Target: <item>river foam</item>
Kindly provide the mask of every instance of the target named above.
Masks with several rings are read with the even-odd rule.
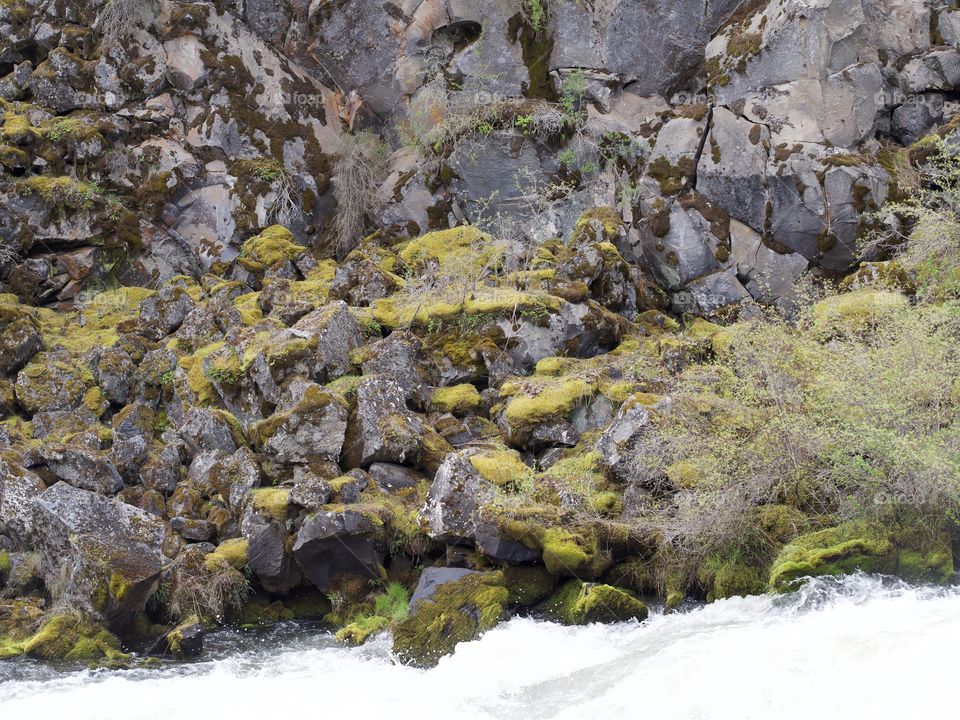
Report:
[[[326,632],[286,626],[267,634],[228,632],[213,635],[205,661],[137,671],[61,671],[33,662],[0,663],[0,708],[2,717],[143,720],[188,714],[192,717],[271,720],[279,718],[577,718],[735,719],[752,718],[902,718],[950,712],[955,660],[960,643],[960,588],[915,588],[877,577],[856,576],[816,581],[790,595],[730,599],[668,615],[654,614],[647,622],[570,628],[519,617],[494,629],[477,642],[463,644],[435,668],[424,672],[393,663],[386,637],[358,649],[340,647]]]

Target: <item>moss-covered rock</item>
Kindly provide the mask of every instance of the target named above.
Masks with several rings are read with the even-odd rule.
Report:
[[[565,377],[554,379],[531,379],[506,383],[500,388],[501,396],[508,399],[503,415],[504,419],[512,429],[521,430],[530,428],[540,423],[567,417],[577,407],[593,394],[595,389],[592,383],[580,377]]]
[[[443,656],[452,653],[458,643],[476,639],[505,617],[510,594],[503,585],[504,579],[500,573],[472,573],[456,581],[440,585],[431,597],[417,604],[406,619],[398,624],[394,630],[393,651],[406,663],[423,667],[435,666]]]
[[[802,535],[782,549],[772,565],[768,584],[771,589],[785,590],[796,580],[805,576],[838,575],[856,571],[893,573],[896,568],[896,549],[887,537],[862,523],[848,523],[843,525]]]
[[[707,592],[707,600],[711,601],[736,596],[744,596],[762,593],[766,587],[758,569],[736,557],[730,557],[710,556],[700,567],[698,573],[698,580]]]
[[[400,251],[399,257],[410,268],[421,269],[431,262],[441,266],[467,262],[471,266],[477,268],[488,267],[501,253],[490,236],[473,226],[465,226],[428,233],[411,241]]]
[[[873,289],[862,289],[829,297],[815,304],[811,311],[811,319],[814,331],[818,334],[824,336],[847,332],[860,332],[902,310],[908,306],[908,299],[900,293]]]
[[[546,599],[557,585],[557,578],[541,566],[518,566],[506,567],[502,572],[504,579],[504,583],[509,592],[509,604],[530,607]]]
[[[641,621],[647,618],[648,610],[645,604],[626,591],[609,585],[584,582],[580,580],[571,580],[560,588],[542,607],[545,614],[555,621],[570,625],[581,625],[597,622],[619,622],[635,619]]]
[[[238,570],[243,569],[248,563],[248,540],[244,538],[234,538],[225,540],[218,545],[215,551],[206,556],[204,561],[208,570],[215,570],[220,563],[225,563]],[[286,497],[279,497],[273,498],[264,497],[259,508],[267,508],[268,514],[272,517],[274,512],[282,514],[281,518],[286,516],[287,505]],[[253,505],[257,507],[256,498]]]
[[[516,451],[506,449],[482,451],[470,457],[470,462],[483,479],[502,489],[521,489],[527,487],[532,479],[533,473],[530,467],[526,465]]]
[[[15,388],[17,401],[27,412],[32,414],[43,411],[67,410],[76,408],[83,404],[86,394],[94,385],[94,380],[91,370],[82,360],[62,351],[39,354],[19,372]]]
[[[387,617],[375,616],[364,616],[350,623],[339,630],[336,634],[336,640],[357,646],[364,644],[371,637],[390,626],[390,621]]]
[[[24,654],[46,660],[61,660],[88,663],[104,660],[117,661],[125,657],[120,648],[120,644],[116,637],[104,628],[84,616],[68,614],[49,617],[37,632],[22,644],[22,650]]]
[[[805,534],[795,539],[780,552],[771,567],[768,584],[772,590],[788,590],[796,580],[808,576],[838,575],[858,571],[892,574],[916,581],[944,582],[953,574],[953,563],[949,543],[945,537],[894,528],[873,527],[863,522],[849,522],[839,526]]]
[[[293,259],[304,252],[306,248],[294,242],[292,233],[285,227],[278,225],[274,225],[267,228],[257,235],[249,239],[243,244],[238,261],[245,268],[253,272],[261,272],[281,261]]]
[[[439,388],[434,391],[430,398],[431,407],[440,412],[447,412],[459,415],[475,410],[481,405],[481,397],[475,386],[471,384],[466,383],[450,387]]]

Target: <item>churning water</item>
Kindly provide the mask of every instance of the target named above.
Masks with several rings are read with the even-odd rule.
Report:
[[[880,578],[859,575],[836,580],[816,580],[789,596],[731,599],[669,615],[654,614],[647,622],[568,628],[520,617],[500,626],[476,642],[463,644],[437,667],[426,671],[397,665],[390,657],[387,637],[355,650],[341,647],[327,633],[289,625],[264,633],[219,632],[209,637],[204,661],[136,671],[70,671],[27,661],[0,662],[0,718],[93,720],[189,717],[272,720],[279,718],[594,718],[718,719],[771,718],[896,718],[956,716],[957,700],[952,700],[960,642],[960,588],[913,587]]]

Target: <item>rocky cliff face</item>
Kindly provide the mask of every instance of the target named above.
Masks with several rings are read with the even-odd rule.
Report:
[[[321,616],[345,624],[367,608],[368,580],[415,581],[417,564],[505,568],[432,605],[428,622],[457,628],[438,649],[415,650],[435,634],[409,625],[398,634],[410,658],[431,660],[516,607],[542,602],[559,579],[569,580],[551,607],[558,618],[642,617],[646,609],[621,589],[714,597],[761,588],[769,553],[754,567],[722,565],[692,578],[637,576],[663,539],[633,518],[697,480],[694,467],[653,478],[633,461],[685,371],[726,348],[722,328],[700,319],[682,329],[673,318],[682,313],[717,320],[754,317],[765,304],[793,309],[798,278],[840,278],[864,260],[857,243],[872,229],[900,221],[872,215],[913,177],[930,133],[952,138],[960,70],[960,11],[919,0],[376,0],[103,1],[0,0],[0,406],[0,578],[17,601],[0,612],[0,653],[115,655],[118,644],[92,626],[57,644],[24,632],[46,606],[71,607],[125,639],[180,651],[199,621]],[[858,552],[897,571],[896,539],[861,543]],[[928,565],[905,574],[941,577],[950,561],[924,545]],[[786,543],[807,524],[794,521],[773,543]]]

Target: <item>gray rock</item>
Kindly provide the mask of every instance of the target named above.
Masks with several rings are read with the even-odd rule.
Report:
[[[415,487],[426,478],[423,474],[409,468],[389,463],[373,463],[368,469],[369,474],[377,484],[378,489],[388,493],[395,493]]]
[[[124,483],[119,473],[107,455],[100,452],[70,445],[49,444],[41,447],[39,453],[49,471],[58,479],[75,487],[103,495],[114,495],[124,488]]]
[[[404,389],[394,380],[383,376],[371,376],[358,384],[356,392],[356,409],[351,415],[349,428],[344,445],[344,460],[348,467],[367,467],[376,462],[388,462],[400,464],[415,459],[425,429],[422,420],[407,408]]]
[[[232,429],[228,421],[216,413],[199,407],[191,407],[184,415],[182,421],[178,424],[177,431],[191,453],[206,452],[218,450],[230,455],[237,450],[237,445],[234,439]]]
[[[249,448],[243,447],[231,455],[226,457],[221,455],[215,457],[209,468],[207,475],[208,482],[233,511],[239,511],[250,490],[261,486],[263,479],[261,468],[256,456]]]
[[[286,594],[300,583],[302,576],[300,568],[287,551],[287,532],[283,523],[275,519],[262,517],[248,509],[242,527],[244,537],[248,539],[248,565],[266,591],[275,593]]]
[[[206,65],[202,56],[205,51],[204,45],[200,38],[193,35],[184,35],[164,43],[164,50],[166,54],[166,61],[167,79],[177,89],[184,92],[190,91],[198,87],[208,77],[210,70]]]
[[[540,551],[526,546],[515,540],[504,536],[495,523],[482,520],[477,526],[474,536],[476,547],[480,552],[496,561],[508,563],[514,565],[535,563],[542,559],[542,555]]]
[[[124,634],[137,614],[143,612],[148,598],[156,588],[162,565],[163,524],[160,520],[136,508],[63,483],[57,483],[34,500],[34,534],[37,549],[42,553],[46,585],[56,601],[76,604],[102,616],[111,630]]]
[[[275,456],[280,462],[293,463],[304,463],[316,458],[338,460],[342,449],[347,428],[348,411],[339,399],[316,385],[308,385],[301,395],[299,401],[290,407],[279,411],[272,417],[253,426],[250,434],[259,447]]]
[[[650,216],[642,226],[638,241],[634,246],[634,251],[650,268],[661,285],[671,290],[679,290],[696,278],[722,269],[711,244],[718,240],[712,235],[710,225],[696,209],[685,209],[680,203],[674,203],[669,210],[659,210],[656,216]]]
[[[329,483],[323,478],[316,475],[308,468],[301,466],[297,466],[294,471],[294,484],[289,495],[289,502],[304,508],[310,512],[315,512],[330,502],[333,492]]]
[[[26,365],[34,355],[42,349],[43,343],[36,322],[24,313],[6,313],[0,320],[0,375],[6,376],[18,371]]]
[[[139,470],[149,457],[150,444],[153,438],[155,415],[148,405],[135,403],[124,408],[113,417],[112,438],[110,456],[123,477],[133,483],[139,482]]]
[[[135,366],[131,358],[122,348],[107,348],[102,352],[94,365],[94,375],[99,387],[108,401],[119,406],[127,403],[132,385],[135,371]]]
[[[363,344],[363,336],[356,320],[343,302],[335,302],[324,306],[300,319],[292,329],[294,333],[306,338],[317,337],[317,348],[312,371],[314,379],[320,382],[329,382],[347,373],[350,368],[349,356],[351,351]]]
[[[203,652],[205,634],[206,630],[203,624],[199,622],[188,622],[179,626],[166,635],[165,639],[169,652],[178,658],[185,659],[199,657]]]
[[[478,572],[463,568],[429,567],[424,569],[409,603],[409,607],[412,611],[420,602],[428,600],[433,596],[440,585],[458,580],[466,575]]]
[[[901,84],[905,93],[921,93],[931,90],[951,91],[960,83],[960,52],[955,48],[935,48],[927,51],[918,56],[911,58],[905,65],[901,73]]]
[[[474,540],[481,520],[481,509],[496,497],[496,488],[492,483],[482,477],[470,461],[470,457],[477,451],[468,449],[450,453],[438,469],[430,488],[425,506],[420,514],[427,521],[429,537],[449,543]]]
[[[342,574],[373,578],[380,578],[382,570],[382,563],[387,550],[381,527],[360,509],[346,509],[342,511],[318,512],[308,517],[299,529],[293,548],[294,555],[305,576],[323,592],[330,592],[337,577]]]
[[[428,398],[429,394],[427,386],[431,380],[427,375],[427,363],[419,356],[421,341],[412,333],[404,331],[395,331],[386,338],[375,342],[369,346],[369,354],[362,364],[362,375],[380,375],[396,382],[404,390],[406,399],[415,399],[421,406]]]
[[[634,442],[646,431],[650,421],[648,410],[635,398],[630,398],[624,403],[611,424],[600,437],[597,446],[605,465],[611,474],[622,481],[628,480],[631,474],[630,455]]]
[[[140,482],[145,488],[155,490],[165,496],[172,495],[181,479],[182,456],[187,453],[182,443],[178,444],[170,443],[160,449],[159,453],[147,461],[140,469]]]
[[[158,340],[177,330],[192,310],[196,307],[196,303],[187,291],[183,287],[176,285],[165,285],[155,294],[147,298],[141,303],[140,312],[140,323],[145,335],[151,339]]]
[[[244,19],[251,29],[268,42],[275,45],[282,45],[285,38],[291,17],[291,11],[288,3],[283,0],[248,0],[243,6],[245,13]]]
[[[709,135],[697,169],[697,190],[703,194],[733,217],[754,228],[762,229],[765,210],[765,174],[770,136],[769,129],[739,117],[725,108],[720,107],[713,110]]]
[[[9,538],[15,548],[26,548],[30,537],[33,523],[32,500],[44,490],[44,485],[38,476],[8,459],[0,458],[0,534]]]
[[[750,299],[750,295],[740,282],[733,270],[724,270],[695,279],[687,284],[684,289],[673,297],[672,304],[676,312],[687,312],[701,316],[708,316],[721,309],[736,305]]]
[[[173,531],[177,533],[186,540],[192,542],[205,542],[211,539],[215,532],[215,526],[210,521],[179,517],[170,518],[170,526]]]
[[[809,266],[808,260],[798,253],[780,254],[764,245],[760,235],[736,220],[731,220],[730,236],[732,256],[737,266],[737,274],[752,297],[760,303],[775,303],[779,301],[790,301],[793,297],[794,285]]]
[[[944,102],[943,95],[939,93],[926,93],[907,97],[905,101],[893,111],[891,118],[891,132],[902,145],[909,146],[927,134],[944,120]]]

